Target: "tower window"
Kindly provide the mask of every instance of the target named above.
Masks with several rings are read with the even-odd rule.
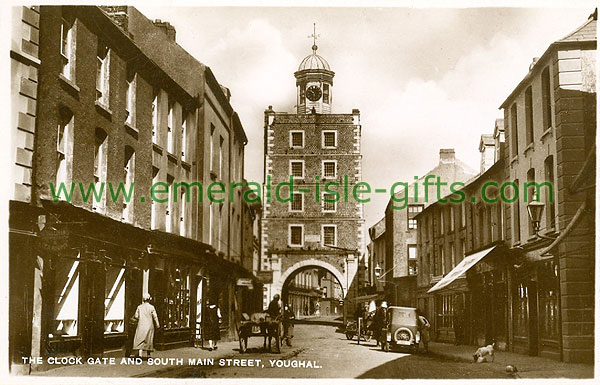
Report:
[[[303,226],[301,225],[290,225],[289,228],[289,245],[292,246],[302,246],[303,244]]]
[[[290,211],[293,212],[302,212],[303,210],[303,195],[304,194],[296,192],[292,193],[292,202],[290,202]]]
[[[337,227],[334,225],[323,225],[322,228],[322,241],[323,245],[334,246],[336,246],[337,242],[337,238],[336,233]]]
[[[290,131],[290,147],[295,148],[303,148],[304,146],[304,131]]]
[[[324,193],[323,196],[323,203],[322,208],[323,212],[336,212],[337,207],[336,197],[334,194],[328,193]]]
[[[323,86],[323,102],[329,104],[330,102],[330,88],[329,84],[324,83]]]
[[[297,178],[304,178],[304,162],[300,160],[301,161],[290,161],[290,175]]]
[[[337,131],[332,130],[322,131],[322,147],[325,148],[336,148],[337,146]]]
[[[323,161],[322,169],[324,178],[336,178],[337,176],[337,166],[336,161]]]
[[[305,104],[305,85],[300,85],[299,88],[299,104]]]

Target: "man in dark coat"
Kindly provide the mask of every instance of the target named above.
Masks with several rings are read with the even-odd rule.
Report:
[[[277,316],[281,314],[281,305],[280,298],[279,294],[275,294],[272,301],[270,302],[268,307],[267,312],[272,318],[273,319],[277,318]]]

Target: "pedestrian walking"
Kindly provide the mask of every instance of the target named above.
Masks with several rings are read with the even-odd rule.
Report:
[[[416,309],[417,317],[418,317],[417,322],[418,329],[421,336],[421,341],[423,344],[425,352],[428,352],[428,346],[430,339],[430,323],[420,309]]]
[[[148,294],[143,294],[143,301],[137,308],[133,317],[137,324],[133,345],[133,350],[138,350],[138,357],[143,357],[143,352],[146,351],[146,357],[150,357],[152,351],[154,350],[153,343],[155,327],[160,329],[160,325],[156,311],[154,307],[150,302],[152,297]]]
[[[206,308],[205,329],[205,339],[207,339],[209,343],[208,351],[217,350],[217,343],[220,339],[220,325],[222,321],[221,311],[218,305],[213,301],[207,300],[206,302],[207,310]]]

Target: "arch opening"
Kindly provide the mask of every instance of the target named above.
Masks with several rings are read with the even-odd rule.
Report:
[[[294,269],[286,274],[285,279],[282,279],[281,294],[282,301],[290,306],[297,318],[306,317],[328,317],[332,316],[337,317],[343,316],[343,302],[345,294],[345,288],[342,281],[338,278],[339,272],[338,272],[316,264],[308,264]]]

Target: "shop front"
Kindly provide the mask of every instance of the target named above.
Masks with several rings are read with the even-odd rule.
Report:
[[[497,349],[506,350],[509,344],[508,331],[508,293],[507,268],[510,258],[507,249],[500,243],[467,256],[428,291],[431,297],[419,296],[419,306],[428,307],[433,311],[433,331],[432,335],[437,341],[482,346],[496,342]]]
[[[511,289],[512,295],[512,307],[513,351],[534,356],[539,355],[559,359],[561,350],[560,341],[559,270],[555,259],[550,259],[542,262],[532,263],[525,262],[513,271],[514,281]]]

